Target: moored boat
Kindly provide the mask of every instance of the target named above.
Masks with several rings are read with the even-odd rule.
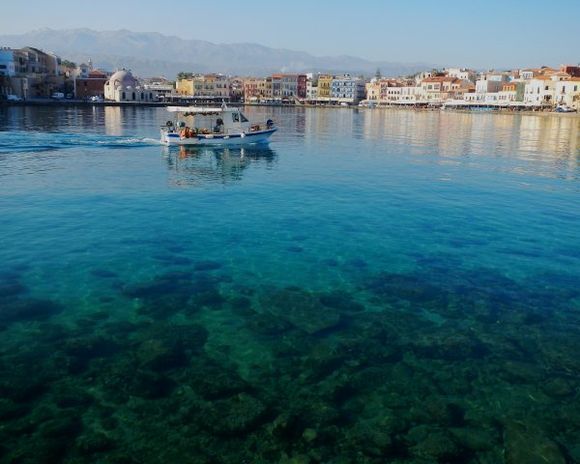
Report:
[[[225,104],[220,107],[167,107],[168,111],[176,114],[176,120],[168,120],[166,124],[161,127],[161,143],[168,145],[178,145],[182,146],[199,145],[219,145],[223,146],[242,145],[267,142],[270,137],[277,129],[271,119],[264,122],[253,122],[248,120],[238,108],[228,108]]]

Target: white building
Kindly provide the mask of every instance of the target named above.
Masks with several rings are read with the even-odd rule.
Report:
[[[340,102],[355,104],[365,98],[365,84],[361,79],[355,78],[345,75],[345,76],[333,79],[331,85],[331,99]]]
[[[533,106],[551,105],[554,100],[556,81],[544,76],[538,76],[526,82],[524,94],[524,103]]]
[[[452,77],[466,81],[475,82],[477,75],[475,71],[465,68],[445,68],[445,72],[447,76]]]
[[[555,84],[554,94],[555,98],[555,104],[560,105],[564,105],[577,110],[580,111],[580,77],[573,77],[568,80],[557,81]]]
[[[149,102],[157,100],[157,94],[152,90],[145,89],[140,86],[138,80],[134,78],[130,71],[122,70],[114,73],[106,82],[104,88],[104,95],[106,100],[121,102]]]
[[[14,51],[9,48],[0,48],[0,76],[4,76],[11,77],[15,75],[16,71],[14,55]]]
[[[318,96],[318,78],[311,73],[307,73],[306,94],[306,99],[312,101],[317,100]]]

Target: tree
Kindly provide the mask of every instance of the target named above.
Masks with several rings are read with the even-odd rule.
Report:
[[[73,69],[77,67],[76,63],[73,62],[66,59],[61,61],[61,66],[65,67],[66,68],[73,68]]]
[[[177,78],[178,80],[185,79],[189,79],[193,77],[193,73],[189,72],[182,72],[184,71],[177,73]]]

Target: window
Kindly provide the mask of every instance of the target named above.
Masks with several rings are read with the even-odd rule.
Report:
[[[122,92],[122,100],[125,100],[126,98],[126,93],[124,92]]]
[[[240,121],[239,113],[235,112],[233,113],[232,114],[232,121],[235,123],[239,123]]]
[[[132,100],[135,100],[136,99],[136,95],[135,92],[132,92]]]

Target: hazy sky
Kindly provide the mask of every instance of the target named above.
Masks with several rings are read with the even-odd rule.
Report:
[[[317,0],[288,0],[283,2],[255,0],[233,1],[229,0],[191,1],[128,0],[87,2],[79,0],[27,0],[25,9],[16,2],[2,4],[0,19],[0,34],[20,33],[44,27],[59,29],[84,27],[100,30],[126,29],[144,32],[154,32],[219,43],[251,42],[273,47],[307,51],[315,55],[352,55],[374,60],[432,63],[442,65],[464,65],[481,68],[568,63],[578,63],[580,59],[580,0],[541,1],[537,0],[441,0],[437,1],[415,0]]]

